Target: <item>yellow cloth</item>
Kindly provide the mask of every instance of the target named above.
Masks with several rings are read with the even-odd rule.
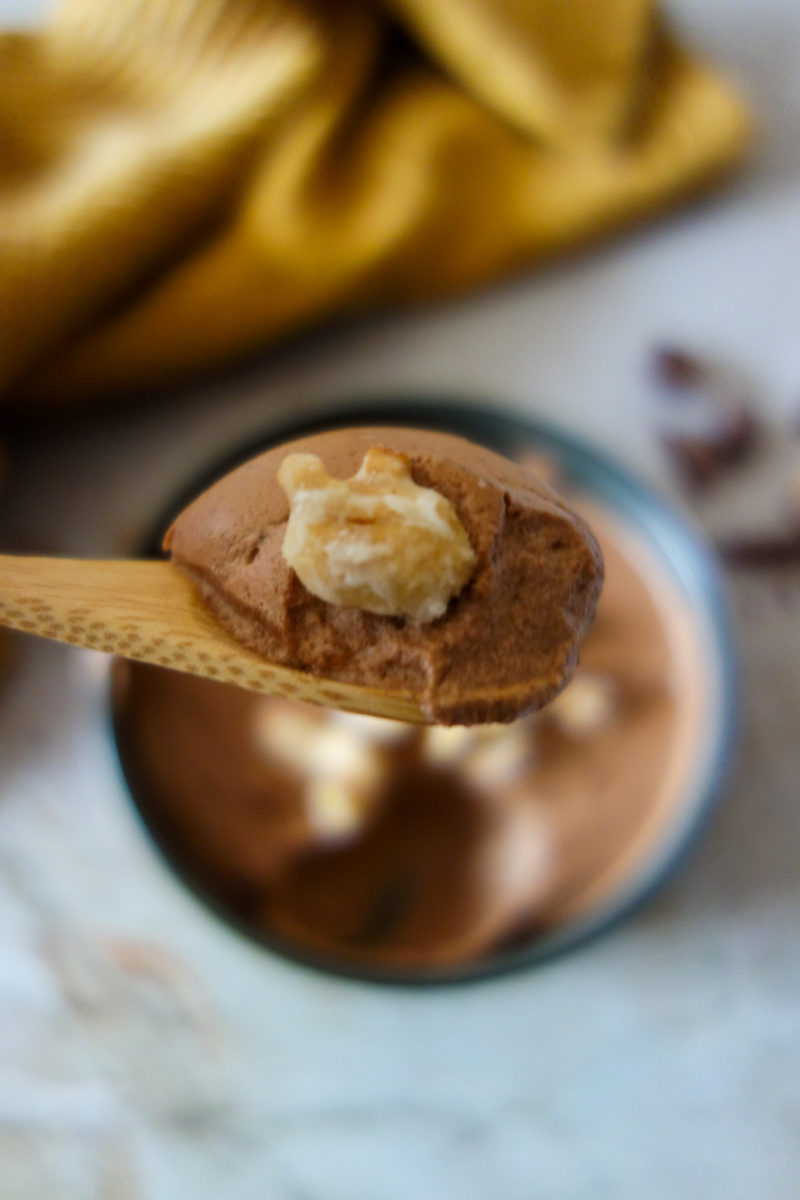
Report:
[[[748,140],[748,120],[737,98],[712,72],[681,50],[648,0],[63,0],[41,34],[0,37],[0,392],[6,405],[67,404],[175,380],[262,346],[329,313],[429,300],[459,292],[618,227],[696,190],[738,157]]]

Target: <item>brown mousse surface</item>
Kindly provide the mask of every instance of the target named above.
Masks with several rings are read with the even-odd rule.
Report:
[[[338,680],[415,694],[428,717],[443,723],[506,721],[542,706],[561,690],[576,670],[578,643],[593,619],[603,579],[602,554],[588,526],[553,492],[522,467],[486,449],[449,434],[385,427],[359,427],[320,433],[271,449],[225,476],[194,501],[176,520],[164,539],[175,563],[191,577],[202,597],[234,638],[271,660]],[[316,453],[332,476],[343,479],[356,473],[368,449],[379,445],[407,457],[415,483],[435,489],[449,500],[466,530],[478,561],[471,580],[436,621],[420,622],[329,604],[307,591],[280,552],[290,511],[275,475],[289,453]]]

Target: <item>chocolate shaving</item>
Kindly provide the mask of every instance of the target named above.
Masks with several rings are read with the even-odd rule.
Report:
[[[707,435],[666,435],[663,439],[663,444],[686,484],[695,489],[707,487],[725,470],[746,460],[755,448],[758,438],[758,425],[754,416],[742,405],[721,416],[717,427],[710,429]]]
[[[658,383],[674,392],[679,393],[702,387],[710,379],[712,372],[708,364],[692,353],[672,347],[659,347],[652,353],[652,371]]]
[[[709,444],[698,438],[672,436],[664,438],[663,444],[680,476],[689,487],[698,490],[710,485],[718,473],[715,456]]]
[[[800,566],[800,530],[784,534],[777,534],[773,536],[733,538],[718,540],[716,544],[718,552],[725,563],[730,566],[754,568],[763,567],[775,567]]]
[[[662,442],[685,484],[696,490],[708,487],[725,469],[743,462],[756,446],[758,423],[742,378],[722,366],[688,351],[672,346],[661,346],[652,352],[652,370],[658,382],[685,406],[683,418],[676,423],[674,417],[669,423],[671,427],[662,433]]]

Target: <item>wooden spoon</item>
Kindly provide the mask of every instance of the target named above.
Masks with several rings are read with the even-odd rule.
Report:
[[[414,695],[345,683],[274,664],[241,645],[227,633],[197,597],[191,584],[170,562],[89,560],[0,555],[0,625],[63,642],[154,664],[257,691],[330,707],[418,723],[426,720]]]

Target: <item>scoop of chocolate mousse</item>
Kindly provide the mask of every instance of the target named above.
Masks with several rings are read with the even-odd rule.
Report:
[[[602,554],[588,526],[553,492],[518,465],[489,450],[448,434],[388,427],[361,427],[322,432],[269,450],[225,476],[197,498],[175,521],[163,541],[174,562],[193,579],[200,595],[233,637],[273,661],[338,680],[415,695],[429,719],[446,725],[507,721],[545,705],[569,682],[577,664],[578,644],[594,617],[603,578]],[[316,543],[306,541],[302,557],[288,552],[287,526],[297,516],[289,497],[306,470],[305,498],[331,484],[340,505],[341,481],[351,481],[357,493],[375,463],[406,477],[411,496],[380,498],[395,515],[382,544],[386,578],[371,578],[375,612],[360,587],[331,591],[325,569],[340,551],[343,515],[337,526],[316,525]],[[460,539],[444,596],[437,562],[445,563],[445,552],[434,543],[418,548],[418,524],[440,532],[447,550]],[[300,576],[288,560],[308,566],[309,545],[320,569]],[[354,561],[361,567],[368,551],[360,544],[347,558],[347,581]],[[367,518],[347,513],[348,530],[376,521],[372,507]],[[381,606],[387,590],[393,601],[401,592],[411,600]],[[433,515],[418,522],[419,510],[428,506]]]

